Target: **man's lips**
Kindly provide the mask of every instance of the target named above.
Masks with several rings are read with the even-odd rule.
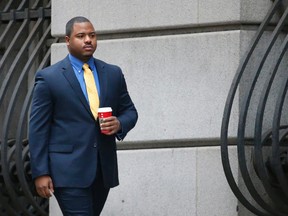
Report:
[[[93,46],[89,45],[87,45],[83,47],[85,50],[92,50],[93,48]]]

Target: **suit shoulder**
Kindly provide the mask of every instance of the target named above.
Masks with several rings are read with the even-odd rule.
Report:
[[[36,75],[42,75],[47,76],[45,75],[51,74],[57,72],[58,72],[64,67],[65,63],[65,59],[60,61],[59,61],[56,63],[42,69],[38,71],[37,71]]]
[[[121,68],[117,65],[108,63],[104,61],[99,59],[95,59],[96,65],[99,65],[101,67],[106,67],[111,70],[121,71]]]

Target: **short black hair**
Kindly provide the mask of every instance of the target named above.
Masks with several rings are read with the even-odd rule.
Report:
[[[76,23],[89,22],[91,23],[90,20],[84,17],[80,16],[77,16],[69,20],[66,24],[66,36],[70,37],[73,29],[73,25]]]

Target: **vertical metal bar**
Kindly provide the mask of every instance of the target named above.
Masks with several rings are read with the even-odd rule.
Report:
[[[4,31],[1,35],[0,38],[0,45],[2,44],[5,38],[6,38],[9,31],[12,27],[14,22],[15,22],[15,20],[11,20],[11,22],[10,20]],[[25,3],[26,2],[28,1],[26,0],[22,0],[21,4],[18,6],[17,10],[22,10]],[[8,3],[3,12],[9,11],[7,10],[10,8],[10,4],[14,1],[12,0],[9,2]],[[0,70],[1,72],[1,67]],[[1,62],[0,64],[1,66]]]
[[[27,97],[31,99],[32,89],[31,87],[25,100],[26,104],[26,108],[21,108],[27,111],[24,113],[22,112],[19,120],[22,126],[16,132],[21,134],[21,140],[8,141],[8,132],[13,129],[10,126],[11,121],[16,120],[13,113],[20,90],[21,86],[24,84],[24,79],[27,75],[32,65],[33,61],[37,58],[37,54],[42,51],[46,41],[49,36],[51,30],[49,26],[32,52],[28,59],[28,60],[19,76],[16,84],[13,88],[11,97],[5,114],[3,131],[1,135],[0,150],[1,155],[0,159],[1,173],[5,183],[5,195],[0,194],[0,199],[1,205],[8,202],[4,200],[10,200],[6,211],[10,211],[9,215],[27,215],[31,216],[36,215],[47,215],[48,211],[48,200],[34,197],[31,190],[32,181],[26,178],[29,165],[29,161],[24,161],[28,159],[29,149],[27,142],[22,137],[22,133],[26,130],[24,124],[27,124],[27,116],[30,100],[27,101]],[[9,85],[16,72],[14,70],[24,54],[26,49],[34,39],[34,35],[39,33],[46,15],[43,12],[43,8],[38,8],[38,20],[34,26],[20,50],[16,56],[9,69],[0,88],[0,108],[7,91],[12,88]],[[26,8],[26,20],[25,18],[1,60],[0,61],[0,72],[3,67],[18,38],[20,38],[21,34],[30,23],[29,16],[29,10]],[[49,61],[50,53],[50,48],[40,63],[40,67],[46,66]],[[42,1],[38,0],[33,3],[32,8],[37,6]],[[6,31],[5,35],[8,34],[12,24],[6,26]],[[27,0],[23,0],[20,6],[23,7]],[[48,2],[48,6],[52,3]]]
[[[25,72],[24,74],[20,74],[20,77],[14,89],[14,91],[10,100],[4,121],[4,125],[2,135],[3,139],[1,149],[1,163],[3,167],[3,175],[7,190],[15,206],[19,206],[23,211],[27,211],[25,208],[24,210],[20,204],[20,207],[18,202],[19,202],[13,186],[10,179],[9,170],[6,170],[9,166],[7,158],[7,146],[8,132],[10,127],[11,119],[11,115],[13,111],[14,107],[15,99],[17,96],[20,85],[24,78]],[[8,77],[12,75],[14,68],[15,67],[17,62],[19,61],[20,57],[26,49],[27,45],[30,44],[31,41],[38,30],[41,26],[44,20],[43,18],[40,18],[35,25],[32,30],[30,34],[17,55],[12,65],[9,70],[7,75]],[[4,88],[6,83],[7,86],[9,82],[4,82]],[[45,216],[45,212],[41,212],[44,214]],[[27,62],[30,63],[32,62]],[[28,71],[23,71],[26,72]]]
[[[285,100],[285,96],[287,95],[288,83],[288,76],[286,76],[283,80],[280,86],[280,91],[276,102],[276,106],[274,112],[273,120],[272,135],[272,162],[274,166],[275,173],[283,191],[287,197],[288,186],[287,179],[287,178],[283,172],[280,159],[280,150],[279,146],[280,138],[279,140],[280,123],[282,112],[281,113],[283,105],[283,104]]]
[[[246,164],[245,148],[245,129],[248,111],[253,91],[254,91],[255,87],[257,81],[264,64],[281,31],[288,16],[288,9],[287,7],[284,13],[273,32],[269,42],[266,50],[262,58],[254,76],[251,81],[250,85],[247,89],[242,105],[240,108],[240,114],[238,126],[237,144],[238,156],[240,170],[242,174],[242,177],[246,185],[249,192],[255,201],[263,208],[274,215],[286,215],[274,209],[263,200],[257,191],[252,181]],[[285,193],[287,191],[283,188]]]
[[[19,120],[20,127],[19,125],[17,129],[16,143],[15,141],[16,149],[16,159],[17,175],[21,184],[22,189],[26,197],[30,202],[37,210],[42,215],[48,215],[35,200],[31,192],[31,190],[28,184],[25,176],[22,158],[22,147],[23,147],[22,143],[23,139],[22,135],[24,123],[27,119],[25,117],[27,113],[29,105],[31,93],[33,88],[30,88],[26,97],[25,101],[23,108],[25,112],[22,111]],[[7,121],[9,122],[16,102],[20,87],[24,79],[24,77],[28,72],[32,62],[37,55],[50,33],[51,29],[51,24],[46,30],[42,37],[35,48],[28,61],[21,73],[19,77],[18,81],[14,89],[8,108],[8,112],[6,113]],[[50,57],[50,52],[48,52],[48,53]],[[27,100],[27,96],[29,96],[28,98]]]
[[[228,129],[230,116],[231,114],[232,106],[239,83],[242,76],[245,70],[251,56],[254,51],[256,46],[260,39],[263,34],[264,30],[271,20],[276,11],[280,7],[281,0],[276,0],[264,19],[259,28],[252,42],[251,47],[243,60],[240,65],[233,80],[226,102],[222,121],[221,132],[221,155],[222,163],[225,175],[230,186],[233,192],[238,199],[246,208],[252,212],[257,215],[264,216],[269,216],[270,214],[262,211],[252,205],[243,194],[238,187],[233,176],[229,160],[228,151]]]
[[[280,65],[283,60],[283,57],[287,51],[288,45],[288,36],[286,36],[281,47],[280,48],[278,53],[275,58],[277,59],[276,63],[272,68],[270,74],[265,84],[264,84],[258,107],[257,112],[255,123],[254,139],[255,149],[254,154],[256,169],[257,170],[263,185],[266,191],[271,198],[272,202],[279,208],[284,208],[288,212],[287,206],[288,200],[279,198],[272,187],[269,181],[269,176],[267,172],[266,167],[264,163],[263,158],[262,148],[263,146],[271,136],[272,132],[262,137],[262,128],[263,124],[264,112],[269,93],[276,74]]]

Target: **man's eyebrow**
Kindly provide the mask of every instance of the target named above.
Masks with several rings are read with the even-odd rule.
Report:
[[[79,35],[86,34],[86,33],[82,32],[80,32],[75,35]],[[87,33],[88,34],[96,34],[96,31],[92,31],[92,32]]]

